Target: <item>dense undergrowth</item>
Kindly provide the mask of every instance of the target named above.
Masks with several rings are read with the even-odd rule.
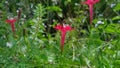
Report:
[[[81,3],[85,2],[85,0],[84,0],[1,0],[0,3],[0,68],[119,68],[120,64],[120,1],[118,0],[102,0],[94,5],[94,11],[92,23],[90,26],[89,17],[89,10],[88,12],[89,7],[86,5]],[[72,30],[67,32],[66,34],[63,52],[61,52],[60,45],[61,45],[60,40],[61,42],[61,35],[60,31],[54,28],[58,23],[61,24],[68,24],[74,29]],[[6,20],[11,18],[15,18],[17,20],[14,24],[15,29],[16,30],[12,31],[11,26],[11,24],[7,23]]]

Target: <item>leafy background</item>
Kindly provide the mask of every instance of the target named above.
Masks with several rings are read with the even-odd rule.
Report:
[[[89,22],[89,17],[88,6],[81,3],[85,1],[86,0],[0,0],[0,67],[3,68],[119,68],[120,64],[120,11],[120,1],[118,0],[100,0],[100,2],[94,5],[94,16],[93,23],[90,27]],[[70,25],[75,29],[67,33],[64,47],[64,51],[61,55],[60,48],[60,32],[55,30],[54,27],[57,23],[62,23],[64,22]],[[10,25],[5,22],[5,20],[12,17],[17,18],[18,16],[18,20],[15,24],[15,34],[12,33]],[[102,22],[102,24],[100,23],[98,22]]]

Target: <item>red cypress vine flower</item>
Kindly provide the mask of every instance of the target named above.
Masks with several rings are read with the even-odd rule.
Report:
[[[73,28],[69,25],[62,24],[64,25],[57,24],[55,27],[55,29],[60,30],[61,34],[61,52],[63,52],[63,50],[65,38],[67,31],[71,31],[72,29]]]
[[[14,25],[14,24],[16,21],[16,19],[14,18],[9,18],[11,19],[7,19],[6,22],[10,24],[13,32],[14,32],[14,28],[15,30]]]
[[[83,2],[83,4],[87,4],[89,7],[90,19],[90,24],[92,24],[93,14],[93,5],[97,3],[98,2],[100,1],[98,0],[88,0],[85,2]]]

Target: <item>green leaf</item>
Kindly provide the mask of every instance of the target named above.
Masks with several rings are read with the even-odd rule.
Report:
[[[56,6],[49,6],[45,9],[52,11],[61,12],[62,10],[60,7]]]
[[[116,66],[117,64],[120,65],[120,60],[115,60],[114,64],[115,62]]]
[[[111,19],[113,20],[120,20],[120,16],[116,16]]]
[[[114,11],[119,11],[120,9],[120,2],[119,5],[118,3],[114,9]]]
[[[1,4],[0,2],[0,8],[4,7],[3,6],[2,2]]]
[[[105,29],[106,32],[109,33],[114,33],[119,29],[115,29],[117,28],[117,24],[109,24]]]

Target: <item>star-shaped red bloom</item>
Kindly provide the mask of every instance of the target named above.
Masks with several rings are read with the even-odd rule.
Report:
[[[55,27],[55,29],[60,30],[61,34],[61,53],[63,50],[65,38],[67,31],[71,31],[73,28],[69,25],[62,24],[64,25],[57,24]]]
[[[7,19],[6,22],[10,24],[13,32],[14,32],[15,28],[14,29],[14,24],[16,21],[16,19],[14,18],[9,18],[11,19]]]
[[[85,2],[83,2],[83,4],[87,4],[89,7],[90,19],[90,24],[92,24],[93,14],[93,5],[97,3],[98,2],[100,1],[98,0],[88,0]]]

